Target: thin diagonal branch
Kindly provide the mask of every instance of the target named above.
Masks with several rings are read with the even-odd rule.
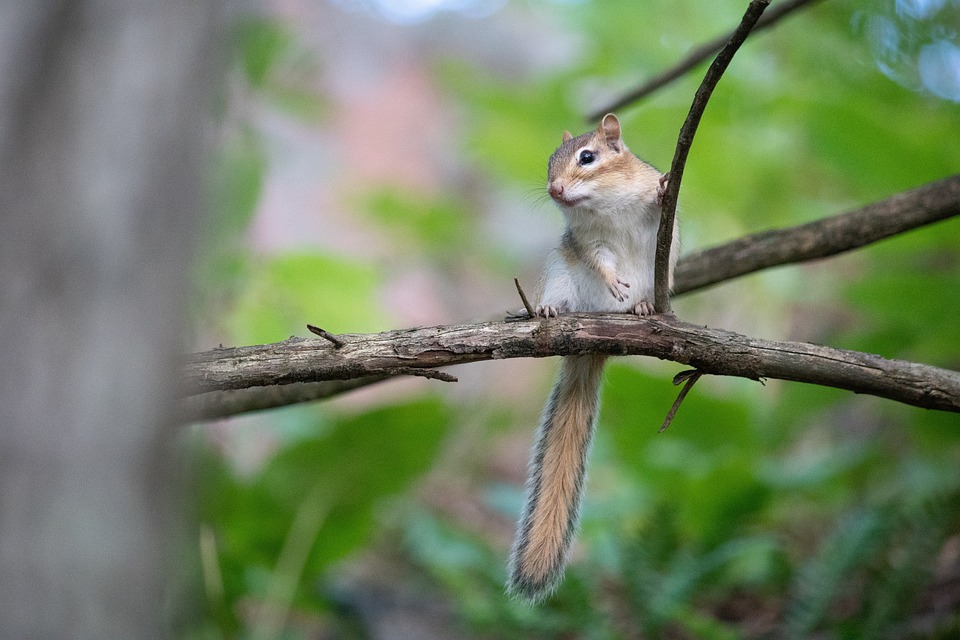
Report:
[[[752,0],[745,13],[740,24],[708,69],[704,79],[697,91],[689,112],[680,132],[675,154],[669,173],[670,179],[663,197],[661,209],[661,218],[658,233],[655,266],[655,308],[658,313],[669,313],[671,309],[669,298],[669,261],[677,202],[686,160],[701,118],[714,88],[735,54],[769,3],[769,0]]]
[[[873,395],[920,407],[960,412],[960,373],[936,367],[804,343],[761,340],[722,330],[697,326],[670,316],[637,317],[628,315],[579,314],[553,319],[486,323],[392,331],[376,334],[347,334],[345,346],[335,351],[327,341],[293,338],[278,344],[215,350],[190,356],[184,370],[186,385],[193,393],[275,384],[358,378],[406,369],[431,368],[502,358],[564,356],[589,353],[613,355],[647,355],[691,366],[704,374],[734,376],[757,380],[765,378],[805,382]]]
[[[685,74],[718,52],[732,38],[732,32],[712,40],[694,49],[679,63],[650,79],[640,86],[617,99],[591,112],[585,119],[589,122],[594,122],[608,112],[614,112],[642,99]],[[820,0],[790,0],[776,3],[759,19],[752,31],[757,32],[772,26],[794,11]]]

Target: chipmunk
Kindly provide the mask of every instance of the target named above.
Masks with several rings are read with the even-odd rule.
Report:
[[[547,319],[568,312],[626,312],[644,316],[654,313],[654,265],[661,201],[668,177],[632,154],[622,140],[620,123],[614,114],[605,115],[596,130],[575,137],[564,131],[561,145],[549,158],[547,191],[563,213],[567,224],[559,246],[551,255],[542,280],[542,292],[534,313]],[[565,356],[560,373],[541,416],[530,466],[526,503],[510,557],[508,591],[536,602],[550,593],[559,581],[577,525],[585,475],[585,463],[596,423],[600,382],[606,355]],[[677,254],[675,241],[670,256],[670,283]]]

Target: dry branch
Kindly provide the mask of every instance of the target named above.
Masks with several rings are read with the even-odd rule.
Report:
[[[376,334],[343,334],[344,346],[336,350],[328,341],[292,338],[282,343],[218,350],[192,355],[185,369],[186,383],[194,393],[275,384],[349,379],[419,368],[426,369],[485,360],[593,353],[613,355],[644,355],[686,364],[706,374],[734,376],[757,380],[768,378],[810,383],[878,396],[921,407],[960,412],[960,373],[939,368],[862,353],[802,343],[754,339],[728,331],[697,326],[666,315],[643,318],[628,315],[578,314],[554,319],[486,323],[392,331]]]
[[[795,227],[762,232],[686,256],[679,261],[675,271],[675,294],[687,293],[766,268],[832,256],[932,223],[960,215],[960,173],[890,197],[855,210]]]
[[[682,384],[684,385],[673,405],[672,405],[660,427],[659,432],[665,431],[672,422],[680,406],[696,382],[702,377],[702,372],[695,370],[690,370],[681,373],[674,377],[673,383],[676,385]]]

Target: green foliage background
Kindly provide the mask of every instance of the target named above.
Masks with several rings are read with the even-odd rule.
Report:
[[[960,575],[960,419],[829,389],[789,384],[704,379],[665,434],[655,432],[677,391],[668,384],[675,366],[619,360],[608,369],[577,555],[556,595],[537,609],[512,601],[502,591],[511,522],[519,509],[523,487],[499,463],[510,448],[527,447],[553,369],[520,381],[523,397],[472,399],[426,383],[369,404],[344,402],[286,409],[217,426],[219,432],[269,440],[266,458],[247,468],[202,425],[198,427],[198,513],[202,531],[203,614],[190,637],[366,637],[377,611],[369,599],[419,618],[435,618],[450,637],[726,638],[909,637],[946,577]],[[810,221],[955,173],[960,167],[960,106],[898,84],[876,69],[864,15],[886,15],[908,35],[920,29],[891,3],[821,3],[746,43],[711,101],[692,150],[681,194],[685,251],[713,245],[752,231]],[[461,117],[457,162],[488,190],[517,196],[541,182],[545,162],[564,129],[585,130],[581,113],[595,104],[593,87],[623,88],[679,59],[689,47],[736,23],[745,2],[554,2],[528,0],[501,8],[588,44],[565,66],[505,77],[466,55],[437,57],[430,73]],[[680,317],[757,335],[800,339],[959,369],[960,355],[960,224],[950,220],[820,264],[773,270],[677,301]],[[391,329],[381,296],[391,265],[307,248],[272,254],[254,253],[246,241],[269,167],[266,133],[225,106],[223,142],[213,172],[212,217],[197,280],[197,339],[244,344],[280,341],[318,317],[332,332]],[[356,201],[366,223],[385,230],[407,254],[462,287],[462,273],[500,284],[516,273],[534,273],[541,255],[521,255],[482,231],[483,208],[460,190],[427,197],[391,184],[370,184]],[[324,52],[303,46],[294,27],[275,17],[238,20],[231,82],[286,117],[322,123],[331,106],[302,80],[323,64]],[[666,167],[702,69],[620,114],[627,141],[636,154]],[[950,1],[931,20],[956,44],[960,9]],[[960,632],[960,617],[955,613],[936,618],[941,638]],[[503,297],[489,301],[489,318],[516,304],[505,285]],[[467,519],[446,500],[467,501],[483,518]],[[545,224],[557,225],[554,212],[540,212]]]

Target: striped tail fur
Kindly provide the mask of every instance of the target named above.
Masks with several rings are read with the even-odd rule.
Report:
[[[560,580],[579,517],[579,509],[585,478],[585,465],[597,418],[599,389],[606,356],[567,356],[541,417],[531,462],[524,512],[519,524],[510,560],[508,590],[512,593],[536,602],[548,595]]]

